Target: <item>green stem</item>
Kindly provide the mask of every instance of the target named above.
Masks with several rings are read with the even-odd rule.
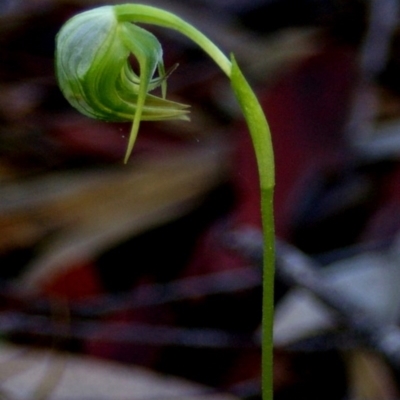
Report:
[[[274,230],[273,201],[273,189],[271,189],[261,191],[261,199],[262,221],[264,238],[263,241],[263,281],[262,318],[262,391],[264,400],[273,400],[273,332],[274,310],[274,273],[275,267]]]
[[[273,194],[275,182],[274,169],[274,156],[270,130],[265,115],[254,93],[241,72],[232,56],[232,64],[231,85],[240,105],[248,126],[256,155],[261,191],[261,209],[263,233],[263,293],[262,308],[263,312],[262,320],[262,400],[273,400],[273,331],[274,309],[274,272],[275,260]]]
[[[241,72],[234,58],[230,60],[224,55],[220,49],[203,34],[191,25],[174,14],[150,6],[134,4],[115,5],[115,12],[119,21],[127,21],[152,24],[176,30],[193,41],[209,55],[230,79],[233,90],[240,105],[249,129],[255,151],[259,174],[261,194],[261,210],[264,241],[263,267],[262,334],[262,388],[263,400],[273,400],[273,329],[274,295],[274,264],[275,260],[274,243],[273,195],[274,185],[274,160],[271,136],[266,118],[257,98]]]

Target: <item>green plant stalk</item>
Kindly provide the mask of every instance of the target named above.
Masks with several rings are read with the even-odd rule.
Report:
[[[261,201],[261,211],[263,234],[263,275],[262,324],[262,400],[273,400],[273,332],[274,310],[274,281],[275,259],[275,243],[273,197],[275,181],[273,146],[269,126],[264,113],[254,93],[232,57],[232,63],[231,84],[246,121],[252,140],[257,162],[260,185]]]
[[[132,127],[125,162],[130,155],[141,119],[156,120],[175,118],[184,119],[184,106],[151,97],[146,97],[145,88],[150,90],[156,81],[151,81],[150,70],[145,57],[153,58],[149,65],[156,65],[163,70],[163,66],[147,46],[147,43],[155,43],[153,38],[136,29],[133,34],[143,37],[143,43],[133,44],[129,35],[133,28],[125,23],[142,23],[151,24],[175,30],[190,39],[206,52],[227,76],[230,80],[233,91],[241,108],[249,129],[257,161],[260,184],[261,200],[261,211],[264,240],[263,245],[262,356],[262,400],[273,400],[273,326],[274,296],[274,265],[275,261],[274,244],[273,194],[274,188],[274,158],[270,130],[265,116],[256,96],[240,70],[233,56],[230,61],[219,48],[197,29],[179,17],[167,11],[146,5],[134,4],[113,5],[114,19],[110,13],[110,6],[94,10],[96,15],[85,14],[91,24],[90,32],[98,25],[97,21],[103,17],[105,29],[98,32],[107,39],[115,40],[119,46],[118,59],[122,61],[126,46],[135,51],[134,55],[142,57],[143,72],[146,76],[146,85],[139,85],[137,104],[130,104],[128,109],[127,101],[130,88],[137,90],[136,78],[128,71],[130,80],[117,81],[120,85],[114,89],[115,82],[107,77],[103,79],[102,70],[112,74],[117,65],[112,64],[108,69],[102,63],[110,63],[114,59],[107,53],[113,49],[108,46],[103,55],[100,35],[88,36],[103,57],[98,57],[93,52],[95,66],[89,68],[88,57],[76,51],[76,44],[81,45],[86,39],[85,35],[74,35],[75,26],[86,34],[82,19],[78,19],[65,30],[58,43],[57,59],[61,60],[57,65],[59,83],[64,94],[77,109],[89,116],[110,120],[114,117],[118,120],[126,120],[126,110],[132,109]],[[104,88],[103,82],[114,96],[110,100],[100,89]],[[128,84],[127,88],[122,87],[121,82]],[[163,82],[163,99],[166,87]],[[141,114],[144,109],[146,114]]]
[[[135,22],[148,23],[176,30],[193,41],[208,54],[228,77],[231,81],[231,85],[245,118],[251,137],[256,157],[260,182],[261,200],[261,210],[263,233],[263,291],[262,308],[263,312],[262,319],[262,386],[263,400],[273,400],[273,329],[274,307],[274,281],[275,257],[273,203],[273,195],[275,182],[274,161],[274,156],[270,130],[264,113],[256,96],[240,70],[233,56],[230,62],[220,49],[201,32],[177,16],[168,12],[143,5],[127,5],[116,6],[118,18]]]

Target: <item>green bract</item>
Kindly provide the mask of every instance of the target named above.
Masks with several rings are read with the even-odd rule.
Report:
[[[110,121],[134,121],[127,153],[127,158],[132,149],[139,125],[141,120],[187,119],[187,106],[165,99],[166,87],[166,77],[162,57],[162,48],[156,37],[149,32],[127,21],[120,21],[112,6],[105,6],[84,12],[70,19],[62,28],[57,36],[56,45],[56,72],[59,85],[64,95],[71,105],[87,116]],[[130,53],[136,58],[139,65],[139,77],[133,70],[129,61]],[[160,85],[162,90],[162,98],[147,93]],[[159,77],[153,77],[157,69]]]

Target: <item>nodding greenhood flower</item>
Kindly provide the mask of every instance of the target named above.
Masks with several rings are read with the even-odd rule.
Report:
[[[67,21],[58,34],[56,41],[56,75],[62,92],[71,105],[87,116],[108,121],[133,121],[132,128],[125,160],[129,159],[141,120],[150,120],[187,119],[188,106],[165,99],[167,75],[164,68],[161,45],[154,35],[128,21],[121,21],[112,6],[104,6],[81,13]],[[139,75],[133,71],[129,60],[131,53],[136,59],[139,66]],[[162,95],[159,97],[149,94],[149,91],[161,86]],[[153,77],[157,70],[159,76]]]
[[[161,46],[154,36],[133,23],[145,23],[175,30],[194,42],[210,56],[230,80],[231,86],[247,123],[254,147],[259,173],[264,240],[262,346],[262,400],[273,400],[273,328],[274,238],[273,200],[274,182],[274,158],[271,137],[267,121],[262,108],[255,95],[241,71],[233,55],[228,59],[220,49],[201,32],[180,17],[162,9],[140,4],[121,4],[101,7],[85,12],[74,17],[64,25],[57,37],[56,64],[58,81],[62,91],[71,104],[86,115],[106,120],[133,121],[131,133],[125,158],[125,163],[131,152],[141,120],[187,119],[187,109],[184,105],[166,100],[166,76],[163,63]],[[139,75],[134,72],[129,62],[131,53],[137,59],[139,66]],[[148,92],[161,85],[161,97],[151,96]],[[158,77],[153,76],[158,69]]]

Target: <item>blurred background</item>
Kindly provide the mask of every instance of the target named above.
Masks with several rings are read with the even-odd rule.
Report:
[[[95,121],[80,115],[62,97],[54,76],[54,39],[63,22],[80,11],[115,1],[77,0],[0,0],[0,398],[5,399],[100,399],[129,400],[171,399],[260,400],[261,240],[258,182],[251,141],[226,78],[197,47],[173,31],[150,27],[163,44],[166,68],[180,64],[168,80],[169,98],[191,105],[191,122],[143,123],[129,165],[122,165],[130,125]],[[399,1],[395,0],[141,0],[143,4],[156,5],[176,13],[194,24],[229,54],[233,52],[260,99],[271,126],[276,158],[276,184],[275,206],[277,253],[275,300],[275,400],[399,400],[400,338],[400,63]]]

